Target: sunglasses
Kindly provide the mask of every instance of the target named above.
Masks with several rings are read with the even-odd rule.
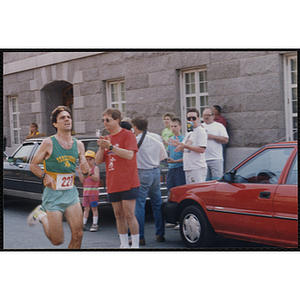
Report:
[[[196,117],[192,116],[194,117],[187,117],[188,122],[189,121],[193,120],[194,121],[198,118]]]
[[[103,124],[104,122],[109,123],[111,119],[112,120],[114,119],[112,118],[106,118],[102,119]]]

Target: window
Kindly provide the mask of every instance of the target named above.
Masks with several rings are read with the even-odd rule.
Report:
[[[286,184],[297,185],[298,183],[298,155],[296,155],[290,170],[287,179]]]
[[[262,152],[256,156],[239,168],[236,172],[234,181],[238,183],[260,183],[277,184],[282,171],[286,163],[286,162],[294,148],[278,148],[274,149],[267,149]]]
[[[289,55],[285,56],[284,60],[285,60],[284,66],[285,90],[285,105],[286,127],[286,140],[289,141],[293,140],[297,140],[298,117],[297,110],[298,112],[297,93],[297,54],[293,55]]]
[[[182,118],[184,124],[186,121],[186,114],[188,109],[193,108],[197,108],[200,113],[201,121],[202,119],[202,114],[204,110],[208,107],[208,103],[207,80],[207,73],[206,69],[200,68],[192,70],[182,71],[181,76],[181,96]]]
[[[109,82],[107,83],[108,97],[108,107],[115,108],[120,110],[122,114],[122,117],[125,117],[126,111],[125,89],[125,81],[123,80],[118,80],[120,81]]]
[[[20,144],[20,129],[21,131],[19,117],[20,112],[19,111],[18,98],[16,97],[10,97],[9,100],[9,107],[10,127],[10,131],[12,143],[12,146]]]
[[[27,163],[29,159],[31,153],[34,146],[33,142],[32,144],[24,144],[15,154],[13,158],[14,162],[19,163]]]

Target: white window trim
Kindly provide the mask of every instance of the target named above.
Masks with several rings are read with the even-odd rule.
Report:
[[[119,78],[121,79],[117,79],[109,81],[106,82],[107,99],[107,103],[108,107],[112,107],[111,94],[111,89],[110,85],[113,84],[117,83],[118,85],[118,95],[120,95],[119,99],[118,100],[119,108],[121,108],[122,108],[122,104],[124,104],[124,102],[126,106],[126,99],[125,97],[125,101],[122,101],[121,96],[121,83],[125,83],[125,79],[123,78]],[[122,112],[122,110],[122,109],[119,110],[123,113],[122,114],[122,118],[124,118],[126,112]]]
[[[196,109],[199,111],[200,115],[200,120],[202,119],[200,107],[200,102],[198,99],[199,95],[200,97],[199,86],[199,80],[197,80],[199,75],[199,71],[207,71],[207,67],[198,67],[194,68],[184,69],[180,71],[180,94],[181,112],[182,130],[184,135],[185,131],[184,128],[186,128],[186,122],[187,124],[186,115],[186,102],[185,95],[186,97],[185,90],[185,78],[184,78],[186,73],[195,72],[196,76],[196,88],[195,92],[196,98]],[[204,93],[203,94],[203,95],[208,96],[208,92]]]
[[[12,97],[9,97],[9,109],[10,127],[10,131],[11,141],[12,147],[17,146],[20,144],[20,130],[21,132],[20,123],[20,114],[18,97],[14,96],[10,96]],[[17,110],[14,114],[12,107],[12,100],[13,100],[16,99],[17,106]],[[17,116],[17,126],[18,127],[14,128],[13,115],[16,114]],[[17,144],[15,143],[14,134],[14,130],[17,130],[17,136],[18,142]]]
[[[293,85],[291,83],[291,70],[290,59],[297,58],[297,53],[292,53],[294,54],[289,54],[284,56],[284,89],[285,113],[286,135],[286,141],[292,141],[293,139],[293,117],[297,117],[297,113],[293,113],[292,110],[292,98],[291,89]],[[297,87],[297,84],[294,86]]]

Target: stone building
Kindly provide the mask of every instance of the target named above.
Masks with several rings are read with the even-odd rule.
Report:
[[[101,116],[104,109],[108,107],[118,107],[122,112],[124,117],[143,115],[149,119],[149,130],[160,134],[164,127],[162,117],[165,112],[173,112],[182,119],[184,129],[186,124],[185,115],[188,107],[196,107],[202,112],[205,108],[216,104],[221,106],[223,115],[227,120],[230,139],[227,151],[226,170],[259,147],[270,142],[293,140],[297,138],[297,52],[289,50],[260,51],[172,51],[104,51],[100,52],[64,51],[43,52],[7,51],[3,53],[4,70],[3,85],[3,133],[7,138],[7,153],[9,154],[25,139],[30,122],[38,122],[39,131],[49,135],[55,133],[50,121],[51,111],[58,105],[67,105],[72,109],[75,135],[95,136],[96,129],[102,129]]]

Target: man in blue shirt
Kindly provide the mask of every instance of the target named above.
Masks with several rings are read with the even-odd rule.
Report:
[[[167,174],[167,189],[169,190],[174,187],[181,185],[185,185],[186,184],[185,175],[183,168],[183,152],[175,152],[176,146],[174,146],[170,144],[168,147],[169,158],[168,159],[169,166],[169,170]],[[181,120],[178,118],[173,118],[171,124],[171,128],[174,135],[174,136],[169,139],[174,139],[180,141],[178,142],[183,142],[184,137],[181,133]]]
[[[186,184],[185,173],[183,169],[183,152],[179,151],[180,152],[175,152],[176,146],[173,146],[170,142],[167,149],[169,156],[167,160],[169,164],[169,170],[167,174],[167,178],[166,180],[168,192],[172,188],[177,186]],[[171,122],[171,129],[174,135],[174,136],[170,138],[181,142],[183,141],[184,137],[181,133],[182,126],[181,125],[181,120],[178,118],[173,118]],[[168,228],[174,227],[176,224],[167,223],[166,226]]]

